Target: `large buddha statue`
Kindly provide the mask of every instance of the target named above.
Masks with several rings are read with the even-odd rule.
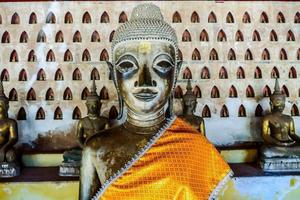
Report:
[[[122,124],[95,134],[87,139],[83,150],[79,200],[95,199],[124,200],[128,199],[145,200],[189,199],[194,200],[214,198],[220,189],[231,174],[230,168],[211,144],[189,124],[174,116],[172,110],[172,92],[175,86],[181,63],[178,59],[178,43],[174,29],[164,21],[159,8],[152,4],[141,4],[133,9],[131,19],[116,30],[112,44],[112,63],[107,62],[111,68],[120,103],[119,119],[124,120]]]
[[[63,157],[63,162],[60,168],[60,176],[79,176],[80,167],[82,154],[82,150],[81,149],[87,138],[95,133],[109,128],[109,122],[107,118],[100,115],[101,104],[100,99],[97,93],[97,89],[96,87],[95,80],[93,80],[93,85],[92,85],[90,94],[87,96],[86,103],[88,114],[86,117],[82,118],[78,121],[76,133],[77,138],[78,142],[80,148],[69,150],[64,152]]]
[[[264,141],[264,145],[261,149],[260,154],[260,165],[264,171],[276,172],[277,171],[300,171],[300,151],[300,137],[296,135],[294,122],[292,117],[288,115],[282,113],[285,107],[285,95],[281,94],[280,87],[277,79],[276,79],[274,91],[270,98],[271,113],[267,115],[263,118],[262,125],[262,137]]]
[[[197,104],[197,98],[192,91],[192,88],[190,79],[189,78],[187,85],[186,89],[187,89],[186,93],[183,96],[183,111],[182,115],[178,116],[190,124],[197,130],[204,135],[205,135],[205,126],[203,118],[198,116],[194,115],[194,112],[196,108]]]
[[[3,85],[1,80],[0,83],[0,177],[11,177],[16,176],[20,174],[20,169],[17,158],[15,149],[13,147],[16,143],[18,139],[18,132],[17,123],[14,119],[8,118],[8,114],[9,104],[8,98],[5,95]]]

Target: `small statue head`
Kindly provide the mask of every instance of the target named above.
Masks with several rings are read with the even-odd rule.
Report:
[[[196,107],[197,103],[197,98],[192,91],[192,88],[190,79],[189,78],[187,85],[186,89],[187,89],[186,93],[183,96],[183,113],[186,114],[191,114],[189,115],[193,114],[194,111]]]
[[[151,3],[147,3],[139,5],[133,9],[132,15],[130,20],[122,25],[116,31],[112,43],[112,64],[108,63],[113,73],[113,77],[119,96],[120,101],[125,103],[126,107],[135,113],[141,115],[149,113],[153,113],[162,109],[166,104],[170,98],[176,82],[177,76],[181,63],[178,58],[178,44],[176,34],[173,28],[165,22],[159,8]],[[122,112],[122,108],[120,108],[120,113]]]
[[[270,97],[270,101],[271,111],[274,112],[283,112],[283,111],[285,107],[285,95],[281,94],[279,83],[277,77],[276,80],[273,94]]]
[[[2,81],[0,81],[0,114],[7,117],[8,116],[8,112],[7,114],[9,107],[9,101],[4,92],[4,89]]]
[[[95,79],[93,79],[93,83],[92,85],[90,94],[87,96],[86,103],[87,108],[88,112],[88,114],[95,115],[99,115],[101,107],[101,104],[100,99],[97,93],[97,87],[96,89]]]

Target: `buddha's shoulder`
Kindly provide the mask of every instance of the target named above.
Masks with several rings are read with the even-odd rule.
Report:
[[[8,123],[12,125],[17,125],[17,124],[16,120],[15,120],[11,118],[7,118],[6,121]]]
[[[106,129],[102,131],[96,133],[92,135],[86,140],[85,145],[88,146],[95,146],[95,144],[102,144],[102,145],[106,143],[110,143],[114,141],[120,134],[122,130],[122,128],[121,126],[117,126],[109,129]]]

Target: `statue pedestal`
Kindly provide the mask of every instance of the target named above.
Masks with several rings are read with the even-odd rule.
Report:
[[[259,164],[263,171],[268,172],[300,172],[300,158],[264,158],[259,161]]]
[[[60,165],[59,170],[59,176],[77,177],[79,177],[80,173],[80,169],[81,163],[79,162],[64,162]]]
[[[260,155],[259,165],[262,169],[263,171],[268,172],[300,172],[300,146],[288,147],[276,147],[278,146],[272,147],[265,146],[261,148],[260,152],[261,156]]]
[[[0,162],[0,178],[8,178],[18,176],[20,175],[20,166],[15,163],[2,162],[1,164]]]

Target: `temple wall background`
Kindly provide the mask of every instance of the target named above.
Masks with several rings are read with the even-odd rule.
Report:
[[[260,141],[260,124],[261,116],[269,112],[269,96],[273,90],[276,76],[278,78],[283,91],[287,96],[285,114],[292,114],[296,123],[297,132],[300,131],[299,105],[300,29],[300,2],[294,2],[190,2],[178,2],[152,2],[160,7],[165,18],[176,30],[183,62],[175,94],[174,108],[179,115],[181,111],[181,96],[185,93],[187,80],[191,77],[194,90],[198,97],[196,114],[205,118],[208,139],[218,146],[230,146],[244,143]],[[117,95],[105,60],[110,60],[110,41],[116,28],[129,17],[133,8],[138,2],[119,2],[40,2],[0,3],[1,22],[0,27],[0,73],[4,84],[6,95],[10,97],[10,117],[18,119],[20,140],[19,144],[29,144],[30,148],[48,151],[49,150],[68,148],[76,144],[74,135],[77,119],[86,115],[85,96],[92,83],[91,76],[100,77],[96,84],[103,103],[101,113],[112,119],[116,117],[118,106]]]

